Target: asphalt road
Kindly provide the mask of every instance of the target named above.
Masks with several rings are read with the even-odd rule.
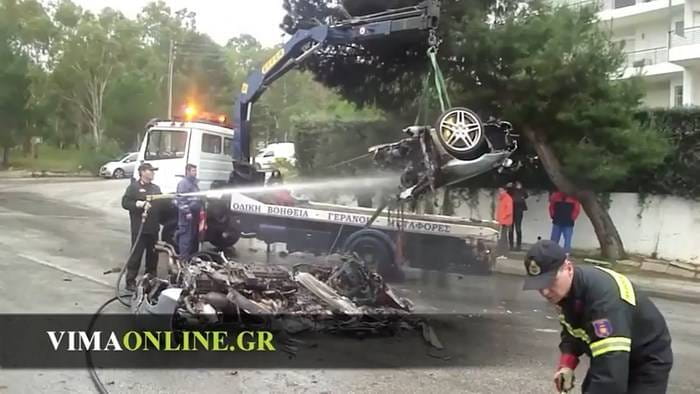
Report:
[[[521,292],[521,278],[504,275],[493,275],[488,277],[432,278],[396,285],[397,291],[413,300],[421,312],[463,315],[457,325],[437,332],[450,355],[464,359],[461,367],[400,369],[402,353],[367,358],[368,369],[278,369],[104,370],[99,372],[111,393],[263,392],[324,393],[389,392],[552,393],[551,375],[557,359],[558,327],[556,312],[534,293]],[[126,212],[120,208],[120,199],[127,181],[78,180],[0,180],[0,313],[91,313],[113,294],[114,275],[102,275],[103,271],[123,264],[129,248]],[[696,393],[700,383],[697,367],[700,363],[700,340],[697,335],[700,324],[697,304],[655,299],[667,319],[673,336],[675,359],[669,393]],[[86,370],[0,370],[0,393],[63,392],[89,393],[95,391]],[[245,258],[265,260],[259,245],[243,241],[236,248]],[[406,347],[403,354],[427,351],[420,347]],[[582,379],[587,363],[583,363],[576,372]],[[120,307],[116,305],[109,310],[116,313]]]

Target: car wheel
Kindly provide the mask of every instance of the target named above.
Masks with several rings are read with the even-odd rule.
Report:
[[[461,107],[455,107],[447,110],[439,117],[435,128],[437,132],[439,142],[447,152],[456,158],[462,160],[472,160],[480,155],[485,139],[484,126],[479,116],[473,111],[467,108]]]
[[[125,174],[125,172],[121,169],[116,169],[113,173],[113,178],[115,179],[119,179],[124,178]]]

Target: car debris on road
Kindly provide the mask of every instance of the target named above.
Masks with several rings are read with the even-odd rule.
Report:
[[[290,335],[310,331],[361,336],[397,333],[401,331],[414,330],[420,331],[428,344],[437,349],[444,349],[437,336],[427,321],[412,314],[414,306],[410,300],[396,295],[379,274],[369,271],[357,256],[345,255],[339,264],[325,263],[301,263],[291,266],[256,263],[244,263],[229,259],[222,253],[201,252],[192,256],[188,261],[180,260],[169,244],[159,243],[156,249],[169,255],[169,280],[163,279],[146,274],[139,282],[132,298],[131,309],[136,314],[163,316],[179,328],[185,327],[233,324],[248,328],[267,329]]]

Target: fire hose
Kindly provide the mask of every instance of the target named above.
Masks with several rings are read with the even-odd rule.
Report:
[[[138,232],[131,247],[129,254],[120,272],[115,284],[115,296],[111,298],[102,304],[93,315],[88,325],[87,331],[88,335],[91,335],[95,324],[99,316],[106,307],[115,301],[119,301],[123,306],[130,307],[130,303],[126,302],[125,299],[130,297],[130,295],[120,294],[119,290],[119,286],[126,272],[129,260],[133,257],[136,247],[142,235],[145,222],[148,216],[148,211],[150,207],[150,201],[159,197],[157,196],[147,196],[147,200],[144,206],[144,210]],[[86,347],[85,353],[86,365],[91,378],[97,390],[101,394],[110,394],[97,374],[91,355],[90,348]],[[106,273],[113,272],[108,270]]]

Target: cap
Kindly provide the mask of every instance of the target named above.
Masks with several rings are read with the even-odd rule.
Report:
[[[159,169],[154,167],[149,163],[141,163],[143,164],[139,165],[138,170],[140,172],[146,170],[150,170],[155,171]]]
[[[563,264],[567,258],[566,253],[557,243],[549,240],[541,240],[534,244],[529,250],[526,255],[524,263],[527,274],[523,288],[525,290],[537,290],[549,287],[553,282],[558,270]]]

